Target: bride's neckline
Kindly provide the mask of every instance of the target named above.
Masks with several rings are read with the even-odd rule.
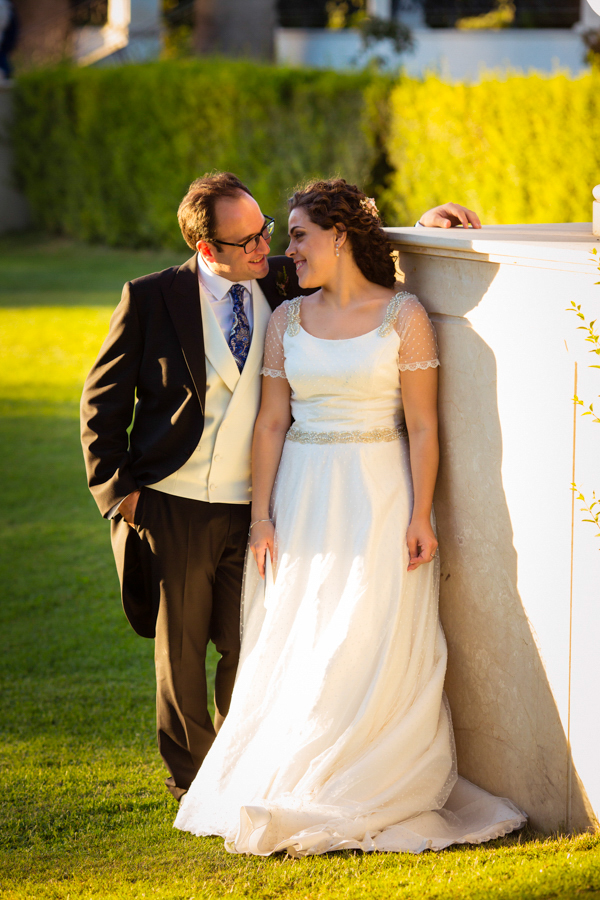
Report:
[[[346,342],[360,339],[377,333],[385,323],[388,312],[391,306],[403,292],[397,292],[390,300],[386,307],[383,319],[378,326],[369,331],[353,337],[345,338],[322,338],[312,334],[305,329],[302,324],[300,313],[302,302],[305,297],[303,295],[295,299],[298,304],[298,324],[301,331],[308,336],[315,340],[332,343]]]
[[[380,326],[370,331],[353,337],[345,338],[322,338],[314,335],[309,332],[300,324],[300,330],[306,335],[315,340],[331,343],[338,343],[356,340],[366,337],[375,333],[379,330]]]

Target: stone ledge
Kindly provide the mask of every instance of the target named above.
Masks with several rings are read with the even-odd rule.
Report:
[[[448,229],[403,227],[385,229],[392,243],[404,252],[545,268],[554,268],[586,274],[597,273],[598,263],[591,255],[591,248],[600,246],[600,237],[593,235],[591,223],[565,223],[560,224],[512,225],[483,226],[480,230],[457,228]]]

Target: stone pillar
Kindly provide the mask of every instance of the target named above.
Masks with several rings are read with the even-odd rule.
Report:
[[[441,554],[440,611],[449,646],[447,691],[453,714],[459,769],[467,778],[498,795],[509,797],[528,813],[533,827],[546,831],[595,828],[600,809],[600,770],[597,763],[600,740],[597,690],[600,635],[600,540],[570,489],[574,480],[591,503],[593,490],[600,494],[600,428],[573,403],[574,392],[588,405],[599,395],[600,375],[576,315],[567,311],[573,299],[589,319],[600,319],[600,274],[590,250],[600,244],[590,225],[486,226],[480,231],[402,228],[387,230],[400,253],[399,264],[406,289],[415,292],[432,316],[440,340],[440,422],[441,464],[435,499]]]
[[[73,49],[74,58],[78,65],[83,66],[93,65],[105,60],[119,61],[119,54],[128,47],[130,36],[131,5],[130,0],[108,0],[107,19],[106,24],[102,26],[87,25],[74,30]]]
[[[194,45],[198,53],[221,53],[226,55],[269,60],[273,58],[274,46],[274,31],[276,23],[275,0],[195,0],[194,11],[195,16]]]

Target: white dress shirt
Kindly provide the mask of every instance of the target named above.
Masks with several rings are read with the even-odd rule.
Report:
[[[228,343],[233,321],[233,302],[229,292],[233,283],[227,279],[213,272],[208,266],[200,253],[197,253],[199,286],[204,288],[207,293],[214,313],[225,338]],[[240,283],[245,289],[244,298],[244,306],[250,329],[250,335],[253,329],[252,280],[234,283]]]

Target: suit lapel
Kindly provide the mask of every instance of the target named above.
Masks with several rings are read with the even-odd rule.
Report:
[[[253,312],[253,332],[248,355],[243,369],[240,373],[208,299],[202,291],[201,296],[201,306],[205,337],[206,356],[232,393],[236,390],[236,397],[256,378],[262,364],[266,331],[271,314],[271,308],[258,282],[254,282],[252,294]]]
[[[240,379],[240,372],[215,315],[205,291],[203,289],[200,293],[200,303],[205,336],[205,349],[206,357],[232,393],[235,389]]]
[[[272,310],[259,284],[255,281],[253,289],[253,313],[254,319],[252,339],[248,356],[242,372],[242,378],[249,380],[256,376],[262,365],[264,353],[264,345],[266,332]]]
[[[234,391],[240,379],[239,371],[212,310],[209,315],[202,315],[196,255],[180,266],[169,289],[164,295],[165,302],[172,320],[200,401],[203,413],[206,393],[206,367],[205,354],[230,390]],[[282,264],[293,268],[293,264],[285,258],[278,258],[268,277],[256,282],[253,292],[254,320],[253,335],[248,358],[242,374],[247,375],[244,381],[249,382],[262,362],[265,335],[271,309],[284,299],[276,285],[275,276]],[[294,297],[297,283],[294,271],[289,271],[291,292]],[[210,334],[204,334],[205,327],[210,328]]]
[[[256,390],[256,404],[260,400],[260,382],[259,373],[263,362],[265,337],[272,310],[260,286],[255,282],[253,288],[253,313],[254,319],[252,339],[248,356],[226,414],[227,417],[234,416],[237,422],[238,416],[248,414],[255,418],[258,411],[248,393],[250,389]]]
[[[194,256],[179,267],[169,290],[163,296],[183,351],[185,360],[193,380],[203,412],[206,392],[206,372],[204,338],[200,304],[196,257]]]

